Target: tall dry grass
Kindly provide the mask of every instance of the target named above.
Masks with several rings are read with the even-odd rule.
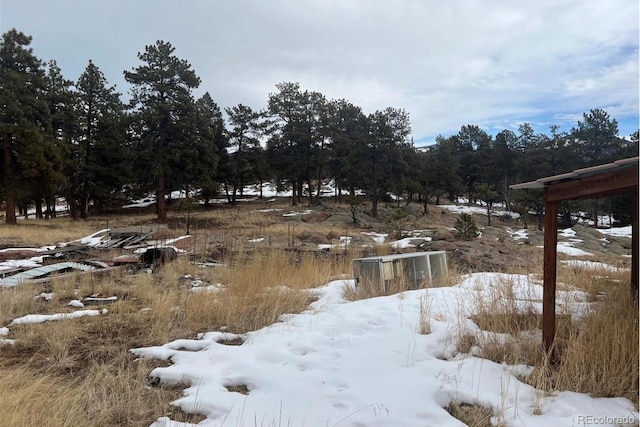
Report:
[[[168,414],[174,419],[192,422],[200,421],[202,416],[181,414],[168,403],[180,396],[181,388],[166,388],[149,384],[146,377],[154,366],[153,362],[135,360],[128,349],[163,344],[177,338],[195,338],[198,333],[226,326],[230,332],[242,333],[272,324],[283,314],[304,311],[314,298],[307,288],[325,284],[331,276],[342,274],[350,264],[326,254],[306,255],[292,251],[266,250],[249,257],[239,257],[227,267],[202,269],[181,258],[151,274],[130,275],[118,272],[105,276],[79,275],[57,279],[48,285],[25,285],[10,289],[0,289],[0,326],[7,325],[11,319],[36,312],[45,314],[72,311],[67,302],[94,294],[118,297],[118,302],[105,306],[84,308],[106,308],[109,313],[96,317],[64,320],[40,324],[11,326],[9,338],[16,344],[0,346],[0,416],[6,426],[76,426],[148,425],[159,417]],[[53,292],[54,296],[48,303],[37,297],[44,290]],[[203,282],[202,291],[194,292],[191,283],[196,277]]]
[[[590,314],[579,322],[565,339],[560,338],[556,344],[557,358],[547,363],[540,364],[528,380],[531,384],[544,390],[568,390],[591,394],[597,397],[626,397],[638,404],[639,386],[638,379],[640,374],[638,366],[639,354],[638,335],[639,331],[637,298],[631,298],[629,280],[604,280],[605,275],[610,274],[617,276],[629,272],[615,273],[605,271],[571,272],[581,278],[577,283],[585,285],[594,302]]]
[[[489,298],[476,297],[475,304],[475,315],[471,317],[481,330],[475,333],[463,332],[459,339],[459,351],[466,354],[474,347],[481,357],[500,363],[505,362],[511,364],[522,363],[537,367],[527,382],[542,390],[548,391],[569,390],[604,397],[626,397],[638,404],[639,351],[638,346],[638,302],[631,297],[627,270],[594,269],[560,264],[558,271],[559,288],[585,291],[592,308],[587,315],[578,319],[570,317],[566,309],[559,308],[556,317],[556,333],[554,359],[550,361],[541,344],[541,317],[530,303],[537,301],[532,296],[517,300],[515,294],[516,283],[509,280],[501,280],[492,287]]]

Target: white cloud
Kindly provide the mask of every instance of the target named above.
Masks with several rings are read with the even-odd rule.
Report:
[[[208,2],[191,0],[178,3],[161,0],[152,3],[118,0],[102,3],[75,0],[3,0],[0,20],[3,31],[14,26],[34,37],[34,50],[42,59],[56,58],[68,78],[76,79],[91,58],[122,91],[126,90],[121,71],[139,65],[135,54],[159,38],[173,43],[177,55],[190,61],[203,82],[199,92],[209,91],[221,108],[243,103],[258,109],[265,108],[269,91],[274,93],[276,82],[297,81],[305,89],[318,91],[331,98],[345,98],[369,112],[389,106],[404,108],[410,113],[415,138],[454,133],[463,125],[472,123],[491,128],[527,121],[545,126],[555,123],[570,127],[576,123],[562,121],[564,117],[577,117],[593,108],[607,108],[613,118],[638,117],[638,3],[627,0],[542,0],[534,2],[491,0],[428,2],[417,0],[307,0],[303,2],[293,0]]]

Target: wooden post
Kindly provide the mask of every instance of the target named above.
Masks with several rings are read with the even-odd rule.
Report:
[[[542,326],[543,344],[546,352],[549,354],[555,337],[555,303],[556,299],[557,241],[558,207],[559,201],[548,201],[547,187],[545,187],[545,207],[544,230],[544,253],[543,276],[543,315]]]
[[[632,216],[631,220],[632,224],[632,254],[631,277],[630,281],[632,298],[638,302],[638,247],[639,243],[638,218],[639,213],[638,186],[635,190],[633,193],[632,206]]]

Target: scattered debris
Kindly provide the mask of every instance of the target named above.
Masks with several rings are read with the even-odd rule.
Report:
[[[84,303],[88,304],[89,305],[98,305],[111,304],[117,301],[117,296],[105,297],[93,296],[88,297],[84,298]]]
[[[158,247],[147,249],[141,256],[142,263],[148,266],[155,266],[162,265],[177,258],[177,252],[175,248],[171,247]]]
[[[140,245],[153,234],[154,230],[151,226],[141,226],[137,227],[109,230],[106,235],[106,240],[102,240],[93,247],[99,248],[107,248],[111,249],[116,248],[131,248],[135,246]]]
[[[54,275],[67,274],[79,271],[82,272],[89,272],[97,269],[97,267],[89,265],[73,262],[63,262],[34,268],[16,274],[11,276],[0,279],[0,287],[13,287],[21,284],[25,282],[35,283],[50,280],[50,276]]]

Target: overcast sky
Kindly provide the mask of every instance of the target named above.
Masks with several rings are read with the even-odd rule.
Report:
[[[538,132],[549,133],[549,126],[555,124],[568,131],[592,108],[603,108],[619,121],[620,136],[626,136],[638,129],[639,91],[638,46],[638,0],[226,0],[0,0],[0,31],[15,28],[33,37],[33,51],[42,60],[56,59],[66,78],[76,81],[90,59],[105,73],[107,80],[125,95],[129,90],[121,72],[140,65],[136,55],[158,39],[172,43],[178,57],[188,60],[203,81],[195,96],[208,91],[222,109],[242,103],[261,110],[267,106],[267,96],[280,81],[299,82],[302,88],[317,91],[329,98],[345,98],[369,113],[388,107],[404,108],[410,114],[415,144],[431,142],[439,133],[448,136],[458,132],[463,124],[477,124],[492,134],[528,121]]]

